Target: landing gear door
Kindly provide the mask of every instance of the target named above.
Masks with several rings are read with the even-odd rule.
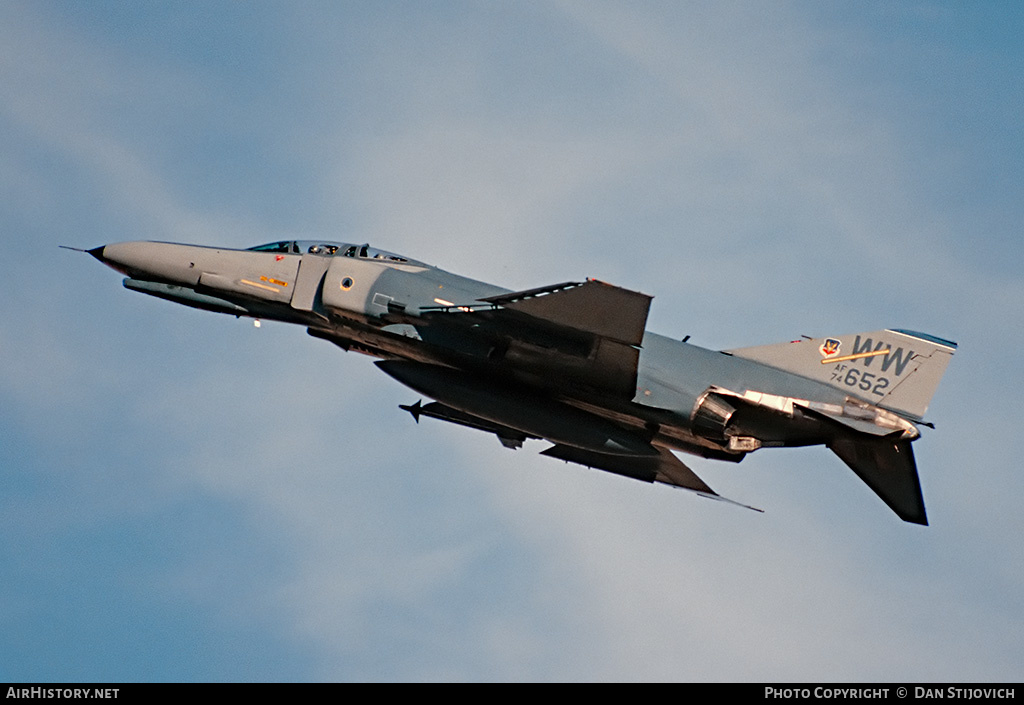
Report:
[[[322,307],[321,294],[321,284],[333,258],[315,254],[304,254],[301,259],[294,290],[291,301],[291,307],[297,310],[321,312]]]

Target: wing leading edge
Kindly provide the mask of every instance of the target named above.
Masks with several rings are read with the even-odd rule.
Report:
[[[561,444],[556,444],[540,453],[547,456],[651,483],[658,482],[695,492],[701,496],[725,502],[760,512],[761,509],[730,500],[718,494],[667,448],[657,447],[658,454],[653,456],[616,456],[594,452]]]

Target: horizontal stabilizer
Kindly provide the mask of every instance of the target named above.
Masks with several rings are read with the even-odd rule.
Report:
[[[843,436],[829,442],[828,446],[904,521],[924,525],[928,524],[924,503],[912,447],[909,441],[896,441],[878,438]]]

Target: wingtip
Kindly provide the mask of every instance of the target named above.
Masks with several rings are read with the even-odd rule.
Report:
[[[725,503],[752,510],[759,513],[764,513],[764,510],[753,506],[744,504],[717,494],[711,494],[704,492],[697,492],[698,495],[705,498],[723,502]]]

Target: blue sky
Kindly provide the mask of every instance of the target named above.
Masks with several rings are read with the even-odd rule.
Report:
[[[0,527],[0,679],[21,681],[392,680],[667,680],[1020,681],[1024,650],[1020,499],[1024,493],[1016,450],[1024,294],[1022,282],[1024,14],[1016,4],[589,2],[1,3],[0,11],[0,236],[11,303],[0,312]],[[56,248],[143,239],[244,246],[302,234],[372,244],[504,286],[523,289],[590,275],[654,295],[649,327],[715,349],[890,327],[924,330],[962,344],[927,415],[937,425],[915,446],[932,527],[904,525],[825,449],[763,451],[734,466],[693,459],[692,467],[722,494],[765,509],[759,514],[537,457],[539,443],[511,453],[486,435],[425,420],[418,426],[396,406],[417,399],[360,357],[278,323],[261,326],[137,296],[91,259]]]

